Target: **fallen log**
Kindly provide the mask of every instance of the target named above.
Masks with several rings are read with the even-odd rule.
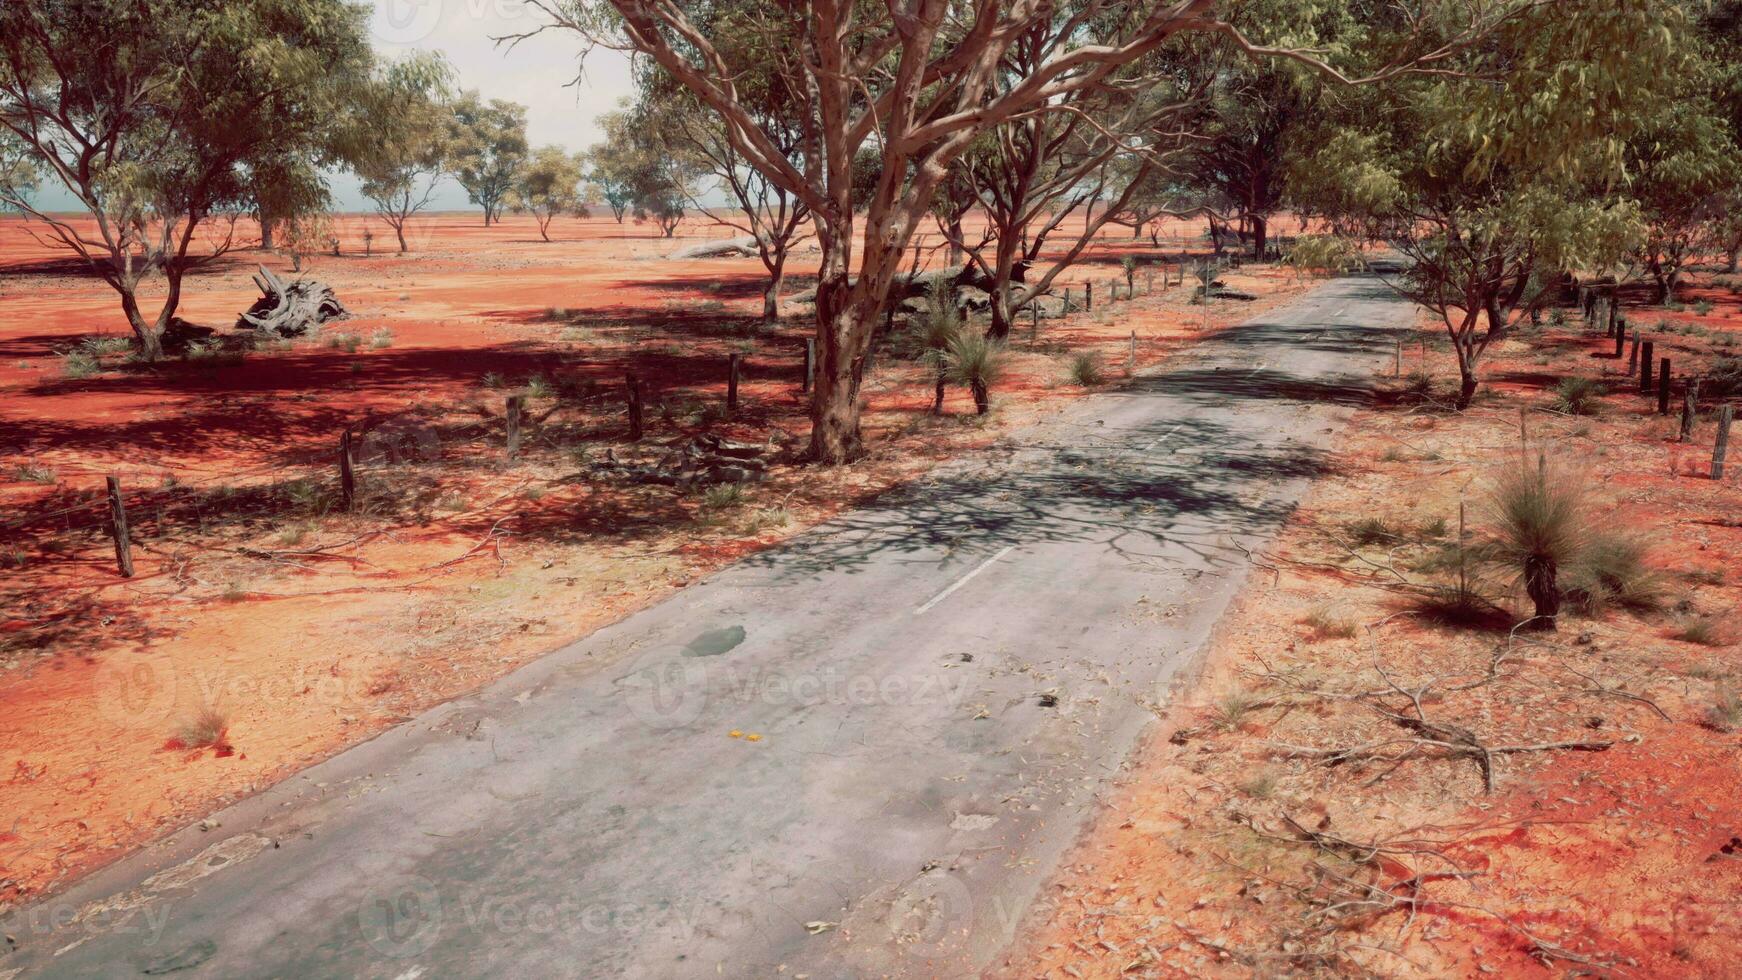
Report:
[[[349,312],[337,299],[330,286],[313,280],[297,279],[287,283],[262,265],[253,280],[263,294],[249,309],[240,315],[237,324],[238,329],[250,329],[273,332],[283,337],[302,336],[330,321],[349,317]]]
[[[710,241],[690,245],[670,253],[667,257],[672,260],[730,257],[748,257],[758,255],[755,236],[742,236],[733,239]]]

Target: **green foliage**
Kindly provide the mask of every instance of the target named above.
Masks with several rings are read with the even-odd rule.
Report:
[[[7,132],[6,146],[28,148],[37,173],[53,174],[110,231],[99,236],[75,229],[64,217],[36,209],[15,185],[0,184],[6,203],[50,227],[52,236],[102,267],[126,270],[106,279],[127,301],[136,298],[140,279],[161,274],[174,281],[223,252],[195,231],[207,220],[254,209],[263,174],[309,176],[316,163],[336,154],[345,108],[369,73],[374,58],[364,29],[364,8],[342,0],[243,0],[218,4],[198,0],[47,0],[0,5],[0,128]],[[172,289],[155,316],[128,311],[144,357],[155,358],[179,298]]]
[[[620,222],[625,211],[631,211],[638,220],[654,220],[669,238],[697,190],[696,183],[707,169],[693,147],[682,140],[682,121],[677,107],[644,102],[630,104],[626,99],[619,110],[603,115],[596,121],[605,134],[605,140],[588,152],[589,178],[600,190]]]
[[[1106,377],[1099,357],[1091,352],[1080,352],[1073,356],[1070,363],[1069,376],[1072,384],[1082,387],[1095,387],[1105,383]]]
[[[87,350],[79,349],[70,349],[62,352],[60,356],[63,376],[70,379],[82,379],[91,377],[102,372],[102,366],[98,358]]]
[[[1604,389],[1603,384],[1596,379],[1583,377],[1568,377],[1562,379],[1554,388],[1554,400],[1557,410],[1572,415],[1595,415],[1599,410]]]
[[[394,229],[402,252],[409,250],[404,231],[406,222],[430,204],[438,181],[446,169],[449,150],[445,103],[450,94],[452,70],[438,55],[413,55],[377,71],[353,104],[347,127],[354,145],[348,155],[361,181],[361,192],[370,199],[379,215]]]
[[[486,225],[497,220],[525,164],[529,149],[526,134],[526,106],[496,98],[485,102],[477,91],[465,91],[451,104],[446,133],[446,155],[449,171],[467,192],[469,200],[484,208]]]
[[[1294,239],[1284,255],[1284,263],[1292,267],[1297,273],[1326,274],[1343,274],[1360,267],[1363,258],[1358,244],[1340,235],[1303,235]]]
[[[580,186],[584,176],[585,158],[581,155],[571,155],[558,146],[545,146],[537,149],[519,173],[508,199],[508,206],[515,211],[531,212],[537,220],[541,236],[549,242],[549,226],[558,215],[584,213]]]
[[[1661,603],[1661,578],[1648,564],[1646,548],[1642,539],[1625,533],[1602,529],[1593,530],[1585,546],[1570,567],[1565,578],[1566,595],[1588,613],[1595,615],[1615,606],[1636,610],[1650,610]]]
[[[943,354],[944,377],[948,382],[969,388],[973,395],[978,413],[984,415],[990,408],[989,397],[990,391],[1002,377],[1005,369],[1005,352],[1002,344],[977,331],[962,331],[950,340]]]

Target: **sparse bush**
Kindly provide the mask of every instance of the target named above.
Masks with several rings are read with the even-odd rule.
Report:
[[[1072,383],[1081,387],[1095,387],[1104,383],[1105,377],[1099,358],[1090,351],[1075,354],[1070,363],[1069,376]]]
[[[1567,317],[1565,310],[1558,307],[1550,309],[1549,319],[1550,324],[1557,327],[1566,325]]]
[[[500,373],[494,372],[489,372],[482,376],[481,381],[482,386],[489,389],[503,389],[506,385],[506,380]]]
[[[1358,625],[1352,620],[1338,615],[1333,606],[1327,604],[1313,608],[1301,621],[1312,629],[1311,639],[1318,640],[1337,638],[1352,638],[1358,633]]]
[[[341,331],[323,333],[323,341],[326,347],[333,349],[341,349],[348,353],[354,353],[359,349],[362,343],[362,338],[357,334]]]
[[[527,379],[525,386],[528,396],[532,398],[549,398],[555,395],[555,389],[546,378],[541,375],[533,375]]]
[[[289,481],[283,485],[282,490],[295,510],[311,516],[321,516],[331,511],[333,504],[332,497],[325,487],[311,478],[301,478]]]
[[[1706,726],[1718,731],[1729,733],[1742,729],[1742,701],[1733,690],[1719,689],[1714,694],[1713,702],[1706,710],[1704,720]]]
[[[228,728],[228,718],[216,708],[208,705],[202,708],[191,717],[182,722],[178,728],[172,741],[176,746],[184,748],[200,748],[221,745]]]
[[[388,327],[380,327],[373,331],[369,338],[369,348],[378,350],[390,348],[394,341],[394,335]]]
[[[80,349],[62,351],[61,356],[62,375],[69,379],[81,379],[88,378],[100,373],[102,368],[98,358],[87,351]]]
[[[99,358],[104,356],[130,353],[132,349],[132,341],[126,337],[109,335],[96,335],[83,338],[80,343],[80,348],[87,353]]]
[[[1716,617],[1694,613],[1689,613],[1677,619],[1672,638],[1684,642],[1709,647],[1727,646],[1729,642],[1722,628],[1722,624]]]
[[[1703,317],[1710,315],[1714,309],[1714,304],[1708,300],[1700,300],[1694,305],[1694,309],[1697,315]]]
[[[1620,532],[1598,531],[1593,533],[1568,571],[1565,584],[1567,596],[1589,615],[1596,615],[1613,606],[1639,610],[1655,609],[1661,602],[1661,584],[1659,578],[1646,562],[1647,551],[1642,539]]]
[[[953,286],[944,280],[933,281],[928,289],[923,313],[911,322],[904,339],[913,356],[934,369],[934,392],[933,415],[941,413],[948,382],[948,353],[950,346],[962,333],[964,325],[960,311],[956,305]]]
[[[945,353],[945,376],[950,382],[968,387],[974,398],[977,414],[985,415],[990,409],[989,393],[1002,376],[1004,369],[1004,350],[1002,345],[977,331],[967,331],[959,334],[950,342]]]
[[[1522,459],[1500,471],[1489,488],[1487,506],[1494,529],[1485,549],[1490,559],[1516,573],[1522,586],[1534,605],[1537,628],[1552,628],[1563,602],[1563,587],[1559,575],[1583,553],[1590,539],[1587,526],[1587,483],[1579,476],[1539,455],[1536,461]]]
[[[1258,699],[1245,691],[1235,691],[1219,699],[1214,708],[1214,723],[1220,728],[1231,731],[1241,726],[1246,717],[1258,704]]]
[[[1264,770],[1241,782],[1238,787],[1241,793],[1253,799],[1260,800],[1266,800],[1273,796],[1278,781],[1276,775],[1269,770]]]
[[[740,484],[732,483],[721,483],[707,488],[704,492],[702,502],[705,509],[712,510],[720,510],[739,506],[743,501],[743,489]]]
[[[1723,357],[1709,368],[1701,384],[1701,396],[1722,400],[1742,395],[1742,358],[1732,357]]]
[[[1358,546],[1369,546],[1399,542],[1403,536],[1383,519],[1371,517],[1356,520],[1347,525],[1347,530],[1353,542]]]
[[[1570,415],[1583,416],[1596,414],[1600,405],[1600,399],[1603,393],[1603,386],[1597,379],[1581,377],[1568,377],[1562,379],[1554,388],[1555,409]]]
[[[12,474],[15,479],[22,482],[51,485],[59,481],[56,473],[51,469],[33,464],[21,464],[13,467]]]

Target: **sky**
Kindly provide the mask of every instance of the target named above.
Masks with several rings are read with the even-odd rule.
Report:
[[[368,28],[374,48],[388,60],[419,50],[440,51],[454,67],[459,88],[479,90],[484,99],[499,98],[527,105],[528,137],[533,146],[556,144],[577,152],[602,138],[593,120],[633,93],[628,57],[617,52],[595,51],[587,56],[585,73],[576,85],[564,86],[576,77],[581,41],[572,35],[550,33],[525,40],[511,50],[492,38],[533,29],[539,24],[539,13],[519,0],[370,0],[373,11]],[[335,211],[369,210],[370,204],[358,193],[356,177],[342,172],[331,177]],[[462,189],[450,179],[444,181],[432,205],[439,210],[472,209]],[[51,209],[76,208],[76,201],[51,179],[45,180],[37,200]]]

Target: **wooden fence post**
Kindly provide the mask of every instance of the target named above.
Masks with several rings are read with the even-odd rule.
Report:
[[[809,393],[814,383],[815,363],[815,349],[816,341],[814,337],[807,337],[805,341],[802,393]]]
[[[640,382],[636,374],[630,373],[626,375],[626,389],[630,428],[630,440],[640,440],[644,435],[642,391]]]
[[[111,475],[106,480],[111,517],[111,529],[119,573],[124,577],[131,578],[135,574],[131,553],[130,537],[125,507],[121,493],[121,485],[118,477]]]
[[[506,403],[506,455],[509,460],[515,459],[519,452],[521,441],[521,428],[524,396],[520,395],[508,396]]]
[[[1031,343],[1037,341],[1040,318],[1040,312],[1039,297],[1037,294],[1031,301],[1030,307],[1031,319],[1031,332],[1030,339]]]
[[[1071,312],[1072,302],[1072,293],[1070,287],[1066,287],[1064,293],[1064,303],[1061,315],[1067,315]]]
[[[1661,359],[1658,380],[1658,415],[1668,415],[1671,389],[1671,358],[1665,357]]]
[[[1734,406],[1726,403],[1720,408],[1717,419],[1717,432],[1715,438],[1711,474],[1713,480],[1720,482],[1723,478],[1730,430],[1734,414]]]
[[[1654,349],[1654,341],[1646,340],[1641,342],[1639,372],[1639,393],[1644,394],[1649,394],[1651,390],[1652,372]]]
[[[1697,405],[1699,386],[1699,379],[1690,379],[1686,386],[1679,436],[1679,442],[1688,442],[1692,437],[1697,419]]]
[[[1625,336],[1625,328],[1618,329],[1614,336],[1615,344],[1614,358],[1619,361],[1623,356],[1626,337]]]
[[[1146,267],[1146,294],[1153,294],[1154,290],[1154,286],[1155,276],[1153,267]]]
[[[340,477],[341,505],[344,511],[349,512],[353,509],[355,494],[354,458],[352,446],[352,430],[348,425],[341,437],[338,455],[338,461]]]
[[[1085,312],[1092,312],[1093,306],[1093,287],[1091,281],[1084,281],[1084,305],[1083,307]]]
[[[741,353],[731,353],[728,357],[728,374],[727,407],[728,412],[736,411],[738,404],[738,392],[740,376]]]

